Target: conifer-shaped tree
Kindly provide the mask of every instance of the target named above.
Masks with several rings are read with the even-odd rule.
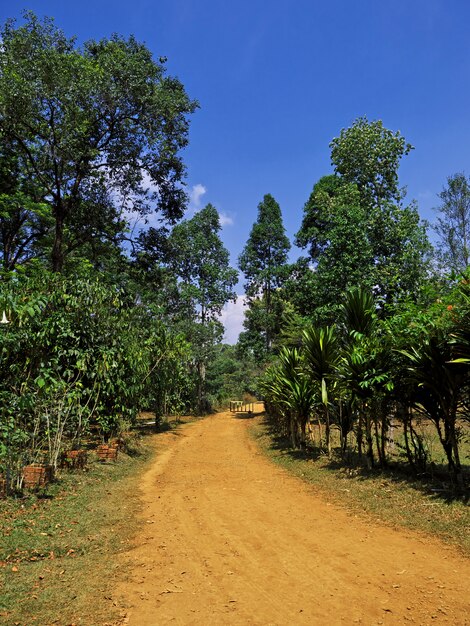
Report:
[[[242,253],[239,258],[239,267],[244,273],[246,280],[245,287],[248,309],[244,324],[246,331],[243,341],[247,345],[252,347],[260,357],[268,355],[272,348],[272,343],[278,329],[282,309],[277,291],[283,284],[287,276],[287,260],[290,244],[284,229],[280,207],[272,195],[266,194],[258,207],[258,217],[252,228],[250,235]]]

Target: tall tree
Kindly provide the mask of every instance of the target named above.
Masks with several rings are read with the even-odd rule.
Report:
[[[341,296],[348,288],[360,284],[372,286],[373,278],[373,252],[367,229],[367,213],[361,202],[360,194],[355,184],[344,182],[339,176],[330,175],[322,178],[315,184],[309,199],[304,207],[304,215],[301,227],[296,236],[296,243],[299,247],[308,249],[310,265],[303,269],[310,275],[309,283],[304,282],[305,287],[311,291],[310,301],[316,308],[317,322],[331,322],[339,311]]]
[[[253,331],[263,337],[264,348],[266,355],[271,351],[273,338],[279,318],[275,311],[279,308],[276,304],[275,290],[282,286],[287,276],[287,260],[290,244],[284,229],[280,207],[272,195],[266,194],[258,207],[258,217],[252,228],[249,238],[239,259],[239,267],[243,272],[246,278],[245,289],[249,310],[245,323],[248,332]],[[257,314],[251,313],[252,322],[249,314],[257,307]]]
[[[412,148],[399,133],[386,129],[380,121],[370,122],[365,118],[359,118],[352,127],[341,131],[340,136],[331,142],[331,158],[337,175],[322,178],[315,186],[309,200],[304,207],[304,218],[297,239],[299,246],[308,248],[316,273],[305,284],[316,292],[316,307],[322,307],[334,317],[339,301],[338,295],[354,284],[372,287],[383,303],[392,303],[403,297],[416,295],[427,271],[426,266],[431,249],[426,233],[426,224],[421,222],[415,204],[403,205],[404,190],[399,187],[398,169],[400,161]],[[331,318],[319,316],[322,322],[330,322]]]
[[[463,173],[458,173],[447,178],[447,185],[438,195],[441,201],[440,206],[436,209],[440,212],[434,229],[440,237],[439,250],[440,259],[445,268],[452,270],[458,273],[467,269],[470,263],[470,178]]]
[[[79,245],[79,238],[71,236],[76,226],[81,236],[94,237],[103,230],[103,223],[118,225],[123,209],[133,209],[145,214],[153,207],[167,220],[173,221],[182,217],[186,200],[181,184],[185,171],[179,152],[187,143],[188,115],[196,109],[196,103],[188,98],[181,83],[166,74],[163,62],[153,60],[150,51],[132,37],[125,39],[117,35],[98,41],[89,41],[80,48],[48,19],[41,22],[33,13],[26,13],[24,25],[16,27],[13,20],[7,21],[1,33],[0,64],[0,138],[15,150],[25,167],[25,173],[42,191],[40,201],[49,205],[54,221],[51,258],[53,270],[61,271],[69,248]],[[83,228],[84,215],[88,226]]]
[[[238,276],[237,271],[229,266],[229,254],[221,241],[219,233],[221,229],[219,214],[214,206],[208,204],[205,208],[195,214],[193,218],[184,221],[174,227],[168,240],[168,251],[167,264],[178,278],[179,308],[180,315],[179,324],[193,345],[195,361],[198,378],[198,404],[200,413],[206,409],[205,390],[206,368],[215,346],[222,338],[223,328],[219,320],[222,308],[228,301],[237,299],[234,289]]]

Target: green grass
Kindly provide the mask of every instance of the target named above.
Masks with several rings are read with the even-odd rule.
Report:
[[[265,418],[261,417],[252,424],[251,433],[264,453],[275,462],[293,474],[314,485],[329,500],[347,508],[356,514],[364,515],[370,520],[378,521],[396,527],[402,527],[428,533],[456,546],[466,555],[470,555],[470,507],[460,500],[444,499],[442,491],[432,491],[433,486],[419,481],[399,471],[388,470],[384,472],[342,467],[337,463],[328,460],[326,455],[315,456],[311,454],[290,450],[288,443],[273,434]]]
[[[118,552],[128,549],[137,528],[140,505],[137,486],[139,477],[151,455],[148,448],[143,447],[140,455],[131,457],[121,453],[116,463],[104,464],[93,462],[87,471],[62,474],[60,482],[49,487],[44,497],[30,496],[19,500],[10,499],[0,502],[0,534],[2,538],[0,549],[0,623],[7,625],[19,624],[30,626],[85,624],[89,626],[115,623],[120,611],[111,598],[111,589],[117,573],[115,556]]]

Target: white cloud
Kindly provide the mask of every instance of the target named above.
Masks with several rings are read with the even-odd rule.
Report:
[[[243,331],[243,326],[244,314],[246,307],[244,303],[245,295],[238,295],[235,302],[229,302],[224,308],[219,319],[225,327],[224,342],[233,345],[237,342],[239,334]]]
[[[190,194],[190,209],[197,210],[201,205],[201,199],[203,195],[208,191],[202,184],[198,183],[192,187]]]
[[[222,227],[226,226],[230,226],[234,224],[234,219],[225,213],[219,211],[219,213],[220,223]]]
[[[161,224],[159,212],[152,211],[143,217],[137,212],[132,210],[131,206],[127,206],[127,204],[123,202],[122,215],[128,222],[132,231],[137,232],[142,229],[145,230],[150,227],[158,228]],[[201,198],[207,191],[206,187],[199,183],[193,186],[189,194],[189,209],[186,217],[190,216],[198,211],[201,206]],[[148,172],[142,171],[142,187],[147,190],[149,194],[158,193],[158,186],[153,183]]]
[[[157,228],[160,224],[160,217],[158,213],[152,211],[143,218],[138,212],[133,211],[130,203],[122,202],[122,215],[128,222],[132,231],[137,232],[142,229],[146,229],[152,226]],[[189,196],[189,203],[188,210],[185,216],[187,218],[191,217],[200,210],[203,196],[207,193],[207,189],[203,184],[199,183],[192,186]],[[158,187],[153,184],[147,172],[142,172],[142,185],[150,193],[158,192]],[[230,226],[234,225],[234,219],[227,213],[219,211],[220,223],[221,227]]]
[[[133,196],[123,197],[116,192],[112,192],[117,202],[121,205],[121,217],[125,219],[128,223],[132,236],[136,235],[139,231],[144,230],[152,226],[157,228],[160,224],[159,215],[156,211],[150,211],[148,215],[143,216],[137,211],[133,209]],[[158,186],[153,183],[147,171],[141,169],[142,177],[142,187],[150,195],[159,191]]]
[[[157,185],[153,182],[150,176],[147,171],[142,171],[142,185],[144,189],[148,189],[149,194],[150,193],[158,193],[159,189]]]

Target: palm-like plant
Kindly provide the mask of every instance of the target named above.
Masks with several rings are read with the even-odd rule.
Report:
[[[464,282],[460,287],[460,295],[462,299],[462,304],[457,310],[457,316],[454,321],[450,337],[450,341],[455,357],[454,362],[470,364],[470,295],[468,282]]]
[[[269,416],[276,421],[277,429],[286,436],[289,432],[289,415],[285,403],[284,387],[280,381],[279,364],[270,365],[259,382],[259,388],[263,395],[265,408]]]
[[[342,317],[345,333],[343,351],[341,361],[341,378],[351,393],[352,399],[359,408],[359,417],[356,431],[359,456],[362,456],[363,427],[365,424],[366,448],[366,455],[368,466],[372,467],[374,463],[372,429],[372,418],[370,408],[370,400],[374,393],[391,385],[388,375],[379,362],[381,350],[378,345],[376,335],[376,326],[377,318],[374,299],[370,291],[363,288],[356,288],[349,291],[341,308]],[[376,423],[377,442],[379,440],[377,422]],[[384,436],[382,431],[382,441]]]
[[[376,349],[368,342],[360,342],[343,351],[340,368],[340,377],[351,393],[353,401],[359,408],[359,419],[357,427],[357,439],[359,456],[362,457],[362,446],[363,428],[364,424],[367,447],[366,452],[367,463],[370,469],[374,464],[372,430],[372,418],[369,404],[373,394],[388,387],[389,383],[388,374],[378,366]]]
[[[416,386],[413,402],[416,409],[426,414],[434,424],[446,455],[450,472],[457,490],[463,492],[465,487],[460,460],[456,426],[457,414],[463,398],[462,394],[468,379],[468,366],[459,359],[453,359],[452,344],[442,331],[438,330],[430,336],[417,348],[401,352],[408,358],[409,364],[408,368],[410,379]]]
[[[261,383],[261,387],[270,404],[275,406],[282,418],[288,422],[288,429],[292,447],[306,446],[306,427],[315,399],[315,391],[303,370],[303,360],[298,348],[284,348],[280,351],[277,365],[269,369]]]
[[[374,297],[371,292],[364,288],[360,287],[349,290],[346,294],[345,301],[341,307],[341,314],[348,336],[362,336],[369,337],[372,333],[374,329],[376,318]]]
[[[340,352],[338,340],[334,326],[328,326],[323,328],[319,328],[311,327],[303,332],[303,350],[305,361],[307,371],[311,379],[317,386],[321,400],[325,421],[325,434],[327,451],[329,456],[331,456],[331,446],[329,402],[329,398],[330,392],[335,383],[335,378],[340,358]]]
[[[296,447],[300,443],[301,448],[306,445],[306,427],[315,399],[315,391],[305,374],[303,365],[304,365],[302,356],[300,352],[297,348],[283,348],[279,355],[280,366],[278,379],[284,390],[284,403],[290,412],[291,418],[291,438],[293,446]]]

